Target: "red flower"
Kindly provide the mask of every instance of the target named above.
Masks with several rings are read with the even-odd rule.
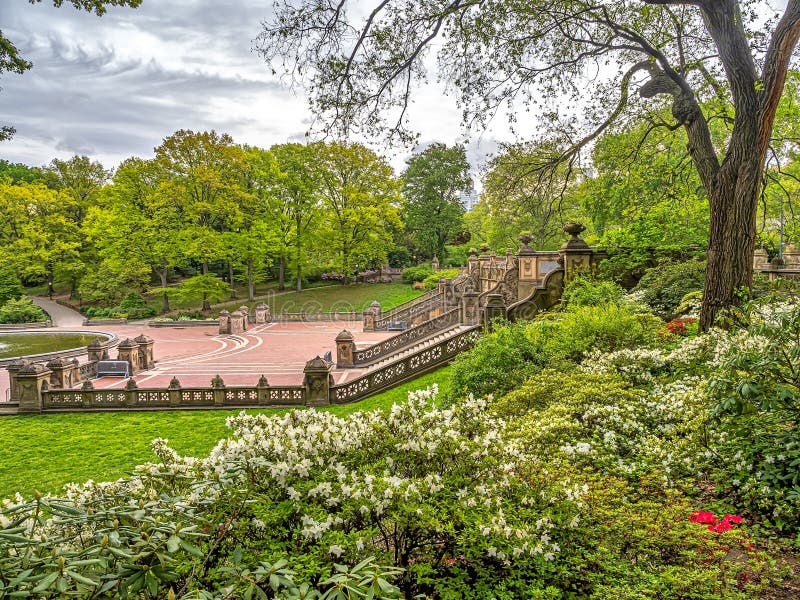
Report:
[[[731,530],[733,525],[727,521],[724,520],[715,525],[708,525],[708,529],[713,532],[720,533]]]
[[[715,524],[717,520],[713,513],[706,511],[696,511],[692,512],[689,520],[694,523],[707,524]]]
[[[726,514],[723,518],[722,520],[729,523],[736,524],[741,524],[743,520],[741,516],[733,515]]]

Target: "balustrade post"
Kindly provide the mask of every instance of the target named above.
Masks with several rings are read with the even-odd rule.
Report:
[[[138,373],[140,371],[139,356],[139,345],[133,340],[126,338],[118,345],[118,361],[125,361],[129,362],[131,375]]]
[[[34,363],[28,363],[20,368],[16,373],[16,382],[17,398],[19,403],[18,410],[19,414],[32,413],[38,413],[42,411],[43,403],[42,392],[48,388],[48,383],[51,372],[46,366]]]
[[[23,368],[30,364],[30,361],[22,359],[18,359],[6,367],[9,377],[9,387],[10,401],[14,402],[18,401],[19,392],[17,380],[17,373]]]
[[[330,398],[331,390],[333,386],[333,378],[331,374],[332,365],[319,356],[307,362],[304,369],[305,404],[309,406],[321,406],[331,404]]]
[[[256,320],[256,324],[264,324],[270,321],[270,309],[268,305],[262,303],[257,305],[255,310]]]
[[[363,331],[375,331],[376,323],[381,317],[381,304],[377,301],[373,301],[369,307],[363,311]]]
[[[88,361],[91,362],[108,359],[108,344],[104,343],[99,340],[94,340],[87,346],[88,356]]]
[[[259,405],[264,405],[269,404],[269,383],[266,377],[262,374],[258,381],[257,386],[257,401]]]
[[[171,406],[176,406],[180,405],[181,401],[181,391],[182,387],[177,377],[173,377],[170,381],[168,387],[169,401]]]
[[[142,334],[133,339],[138,344],[138,355],[140,367],[143,370],[149,370],[155,367],[155,362],[153,356],[154,339]]]
[[[230,312],[226,310],[221,310],[219,317],[219,334],[222,335],[231,334],[231,317]]]
[[[213,388],[214,402],[215,405],[220,406],[224,404],[225,398],[225,393],[226,387],[223,380],[218,373],[211,381],[211,387]]]
[[[593,266],[593,250],[584,240],[577,236],[587,228],[581,223],[566,223],[563,228],[565,232],[570,234],[571,238],[564,243],[560,248],[559,253],[563,260],[564,272],[564,284],[573,278],[576,272],[589,271]]]
[[[129,378],[126,383],[125,387],[124,387],[126,395],[126,404],[129,406],[137,406],[138,385],[133,378]]]
[[[479,293],[470,285],[465,291],[462,297],[461,314],[461,324],[471,326],[479,324]]]
[[[338,368],[354,367],[356,346],[353,334],[347,330],[344,330],[340,332],[335,339],[337,352],[336,363]]]

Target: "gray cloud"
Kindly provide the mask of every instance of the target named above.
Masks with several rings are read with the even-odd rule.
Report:
[[[5,33],[35,66],[22,76],[6,75],[0,82],[0,124],[14,124],[18,132],[13,141],[0,145],[0,157],[31,164],[45,164],[53,158],[85,153],[111,167],[130,155],[149,156],[162,139],[178,129],[214,129],[230,133],[237,141],[265,147],[288,141],[302,141],[314,118],[303,97],[296,96],[276,79],[251,47],[263,20],[268,17],[270,3],[235,0],[220,3],[209,0],[145,0],[138,10],[112,8],[102,19],[66,6],[59,10],[45,3],[30,6],[27,2],[0,0],[0,22]],[[456,114],[437,89],[422,90],[417,102],[418,127],[425,132],[424,138],[452,143],[461,137]],[[468,143],[468,153],[476,172],[486,153],[496,148],[494,133]],[[407,152],[396,152],[391,163],[401,171]]]

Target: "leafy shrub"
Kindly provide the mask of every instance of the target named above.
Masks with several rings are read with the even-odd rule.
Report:
[[[467,393],[483,396],[491,394],[502,394],[518,386],[537,370],[545,365],[546,358],[541,354],[545,335],[529,335],[529,325],[522,323],[496,325],[492,334],[481,337],[470,351],[460,354],[452,364],[450,379],[450,398],[457,398]],[[552,330],[556,327],[548,323],[536,323],[537,329]]]
[[[0,308],[0,323],[18,324],[40,322],[47,320],[47,316],[42,309],[33,303],[31,299],[26,296],[21,296],[20,298],[8,300]]]
[[[146,303],[144,297],[137,293],[131,292],[126,295],[120,303],[119,307],[122,311],[126,312],[133,309],[139,309],[146,308]]]
[[[569,309],[586,306],[596,306],[610,303],[619,304],[623,299],[624,291],[622,287],[611,281],[598,279],[589,275],[582,275],[571,279],[566,283],[562,296],[562,301]]]
[[[699,261],[690,261],[678,263],[666,263],[647,270],[639,282],[635,289],[643,292],[645,302],[660,316],[665,319],[670,319],[675,313],[682,300],[688,293],[703,290],[704,284],[706,263]]]
[[[402,281],[409,283],[416,283],[423,282],[428,277],[434,273],[434,272],[429,264],[425,263],[420,265],[407,268],[402,271]]]
[[[441,278],[452,279],[460,274],[460,269],[444,269],[433,273],[425,278],[423,281],[424,288],[428,290],[437,288]]]
[[[623,348],[634,347],[655,341],[662,323],[657,317],[647,314],[636,314],[629,306],[605,305],[580,307],[562,314],[557,321],[558,327],[544,342],[543,349],[549,361],[564,360],[577,363],[589,351],[613,351]]]
[[[23,294],[23,289],[20,281],[13,270],[7,267],[0,268],[0,307],[10,300],[14,300],[20,298]]]

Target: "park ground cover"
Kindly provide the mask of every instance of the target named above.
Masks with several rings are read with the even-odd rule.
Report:
[[[352,597],[400,598],[499,599],[747,600],[796,598],[800,592],[798,553],[800,526],[800,444],[797,413],[800,300],[791,290],[775,290],[729,315],[728,328],[698,334],[695,321],[696,291],[678,290],[664,272],[649,288],[658,295],[624,294],[616,284],[580,279],[567,286],[564,307],[528,323],[499,324],[444,372],[448,383],[400,397],[378,399],[343,409],[279,411],[229,416],[230,433],[200,458],[163,439],[152,443],[157,460],[139,466],[128,479],[110,484],[68,485],[62,498],[18,498],[4,504],[7,583],[23,590],[63,589],[84,597],[105,586],[133,597],[230,598],[333,598],[336,590],[349,589]],[[27,550],[35,560],[18,559]]]
[[[65,483],[90,480],[104,481],[126,476],[137,465],[152,459],[151,441],[156,438],[166,438],[182,455],[205,456],[218,441],[230,434],[225,424],[226,418],[241,411],[200,410],[193,411],[124,412],[83,414],[71,413],[36,416],[11,416],[0,418],[0,466],[0,498],[11,497],[18,491],[29,497],[35,490],[45,493],[58,493]],[[446,367],[355,404],[330,406],[322,409],[342,417],[357,410],[387,409],[394,403],[404,401],[409,391],[437,383],[445,390],[449,371]],[[251,414],[282,414],[286,409],[247,410]]]
[[[268,305],[273,313],[288,312],[347,312],[353,310],[360,311],[367,307],[374,301],[380,302],[382,308],[386,310],[419,296],[421,292],[412,289],[410,285],[403,283],[387,283],[383,284],[366,284],[332,285],[305,290],[301,292],[278,292],[254,303],[242,302],[254,311],[256,305],[263,302]]]

